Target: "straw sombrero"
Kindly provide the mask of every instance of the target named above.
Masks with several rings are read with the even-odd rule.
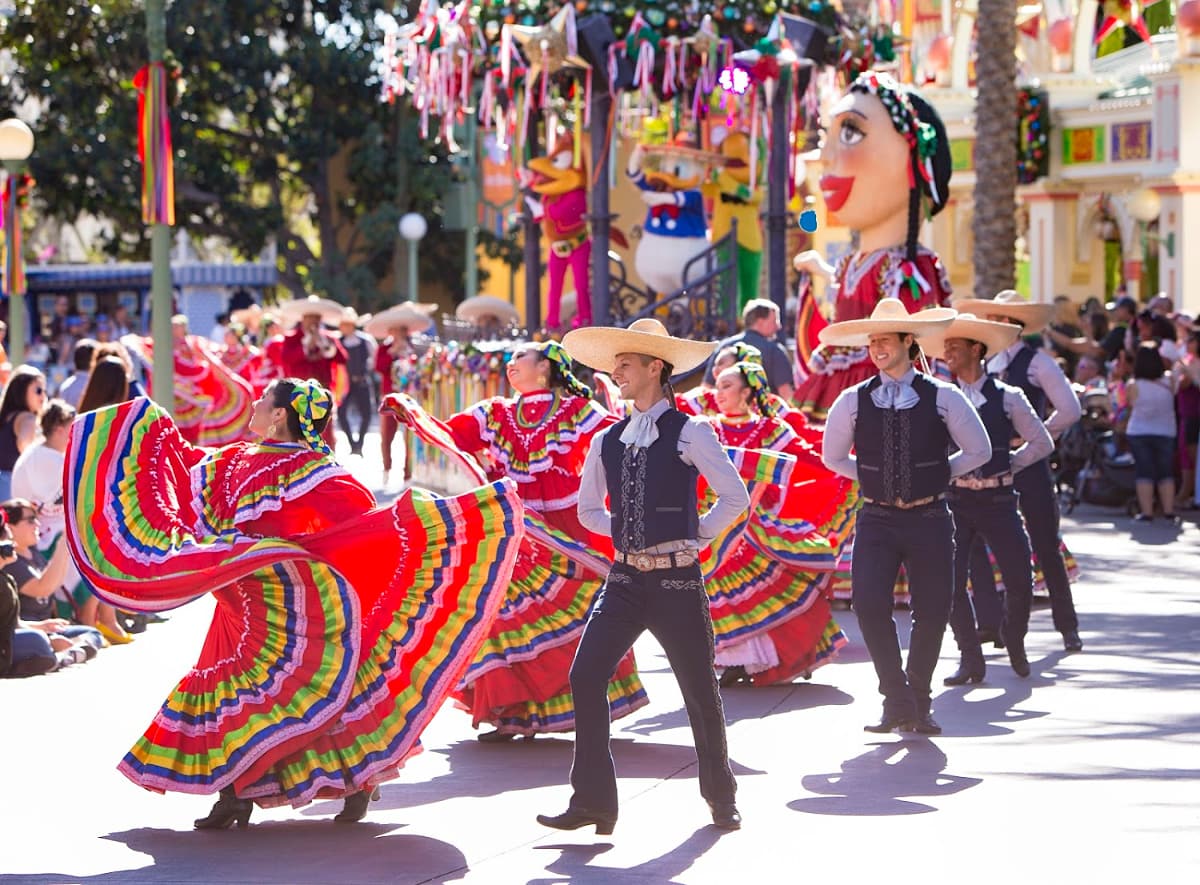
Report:
[[[836,346],[865,347],[869,344],[869,335],[895,333],[910,334],[917,338],[938,333],[954,319],[957,311],[947,308],[930,308],[911,315],[897,298],[884,298],[877,304],[869,318],[834,323],[821,329],[817,336],[822,344]]]
[[[670,364],[675,374],[686,373],[704,363],[717,347],[717,342],[703,342],[672,337],[660,321],[652,318],[644,318],[636,321],[627,328],[611,327],[590,327],[573,330],[564,337],[562,344],[573,359],[596,370],[612,373],[617,354],[628,353],[642,354],[659,359]]]
[[[458,319],[470,322],[477,322],[486,316],[491,315],[499,319],[501,323],[516,323],[520,322],[520,316],[515,307],[506,300],[488,294],[480,294],[466,299],[456,308],[455,315]]]
[[[292,325],[298,323],[302,317],[309,315],[319,315],[323,322],[335,325],[339,324],[345,306],[331,300],[314,295],[310,295],[306,298],[293,300],[279,305],[277,313],[282,323]]]
[[[941,359],[944,349],[944,343],[947,339],[961,338],[979,342],[985,345],[989,356],[1001,352],[1015,342],[1021,333],[1021,327],[1015,324],[983,320],[970,313],[960,313],[950,324],[940,331],[921,337],[920,342],[922,348],[928,356]]]
[[[230,315],[230,321],[241,325],[253,334],[257,335],[260,328],[264,313],[263,308],[256,303],[248,307],[232,311]]]
[[[343,308],[337,324],[352,323],[357,326],[362,326],[372,318],[372,314],[369,313],[360,315],[353,306],[348,306]]]
[[[700,163],[722,165],[726,159],[720,152],[702,149],[698,143],[695,134],[688,130],[680,130],[673,138],[666,142],[642,145],[642,150],[647,155],[680,156]]]
[[[1033,303],[1023,299],[1016,291],[1010,289],[999,292],[994,299],[964,299],[953,302],[955,308],[961,311],[968,312],[980,317],[991,315],[1004,316],[1022,324],[1026,335],[1038,332],[1049,323],[1054,314],[1054,305]]]
[[[371,317],[363,326],[367,334],[379,339],[386,338],[394,327],[403,327],[421,329],[427,328],[430,322],[430,316],[437,310],[437,305],[417,302],[403,302],[380,312]]]

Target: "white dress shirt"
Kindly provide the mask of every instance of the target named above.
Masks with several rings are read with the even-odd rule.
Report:
[[[699,517],[698,543],[704,547],[731,525],[748,509],[750,500],[746,487],[719,441],[712,427],[704,417],[690,417],[681,430],[678,445],[678,454],[684,463],[695,467],[718,497],[710,509]],[[578,513],[582,526],[602,536],[611,536],[611,514],[606,503],[608,493],[607,476],[601,455],[605,436],[613,430],[609,427],[594,436],[584,464],[578,500]],[[646,412],[656,422],[672,403],[663,397]],[[640,414],[636,407],[631,407],[631,415],[634,419]],[[664,552],[652,548],[649,552]]]
[[[949,457],[951,479],[965,475],[988,462],[992,454],[990,440],[979,416],[972,404],[957,387],[927,376],[922,377],[936,387],[936,407],[954,444],[960,450]],[[853,480],[858,480],[857,458],[850,453],[853,445],[858,411],[858,390],[861,384],[843,391],[835,401],[828,414],[824,435],[822,459],[826,466],[837,473]],[[917,372],[911,368],[900,380],[881,374],[880,378],[886,383],[898,380],[903,385],[911,388]]]
[[[1024,443],[1010,454],[1011,471],[1014,475],[1021,470],[1048,457],[1053,452],[1054,443],[1048,431],[1020,388],[1006,384],[997,379],[992,379],[1003,394],[1003,409],[1015,432]],[[977,409],[983,402],[982,386],[988,376],[983,375],[973,383],[958,382],[960,388]]]
[[[1037,351],[1030,362],[1027,372],[1030,383],[1043,391],[1053,411],[1044,422],[1052,440],[1056,440],[1081,417],[1081,407],[1068,379],[1053,358],[1043,351]],[[986,365],[989,374],[1001,377],[1016,356],[1026,344],[1019,340],[1008,348],[992,357]]]

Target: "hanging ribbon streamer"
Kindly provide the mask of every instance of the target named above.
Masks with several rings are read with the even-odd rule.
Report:
[[[139,94],[138,106],[139,126],[138,153],[143,166],[142,214],[144,223],[175,225],[173,154],[167,105],[166,72],[162,62],[154,62],[140,70],[132,81]]]
[[[2,193],[3,203],[3,222],[5,241],[5,262],[4,275],[5,293],[10,299],[23,297],[26,293],[25,271],[22,256],[23,251],[20,212],[20,201],[21,181],[20,177],[9,174]]]

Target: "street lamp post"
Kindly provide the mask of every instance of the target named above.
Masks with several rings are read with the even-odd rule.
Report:
[[[414,212],[410,212],[401,217],[399,224],[400,235],[408,242],[408,290],[403,300],[412,301],[417,301],[418,275],[418,243],[426,235],[428,228],[427,220],[420,214]]]
[[[34,136],[28,125],[14,118],[0,122],[0,157],[8,176],[8,202],[4,211],[9,226],[6,230],[7,242],[12,253],[6,256],[5,288],[9,297],[9,360],[15,367],[24,361],[26,331],[25,290],[20,240],[18,209],[19,189],[19,176],[34,147]]]

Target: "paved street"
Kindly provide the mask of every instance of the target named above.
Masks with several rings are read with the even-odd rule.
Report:
[[[982,686],[940,690],[933,709],[946,734],[932,739],[865,734],[862,725],[879,717],[874,678],[850,614],[839,614],[854,643],[839,661],[794,686],[726,691],[730,745],[746,827],[728,835],[713,828],[698,792],[690,735],[678,692],[657,645],[643,639],[637,652],[652,703],[613,729],[623,807],[614,836],[554,832],[536,825],[534,814],[566,808],[570,736],[491,746],[475,742],[466,714],[447,706],[426,732],[425,749],[372,805],[367,822],[346,827],[329,822],[341,803],[255,812],[248,831],[193,832],[191,822],[212,804],[208,797],[158,796],[131,786],[114,767],[198,649],[212,607],[204,601],[178,611],[129,645],[104,651],[95,662],[45,677],[0,683],[8,726],[0,731],[0,756],[5,763],[0,883],[412,883],[453,882],[503,883],[952,882],[972,881],[1053,882],[1200,882],[1200,599],[1196,579],[1200,534],[1194,521],[1175,531],[1161,524],[1137,527],[1114,511],[1086,510],[1066,522],[1067,539],[1085,572],[1075,591],[1086,649],[1066,656],[1045,607],[1036,609],[1028,645],[1034,676],[1020,681],[997,652]],[[948,635],[937,682],[954,667],[953,644]],[[376,486],[380,479],[355,458],[348,462]]]

